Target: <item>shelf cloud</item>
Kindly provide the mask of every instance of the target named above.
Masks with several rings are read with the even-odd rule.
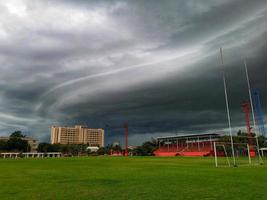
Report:
[[[66,125],[83,124],[93,127],[103,127],[107,124],[114,125],[129,123],[130,141],[134,145],[156,136],[184,133],[227,132],[227,123],[220,63],[219,48],[223,48],[226,75],[229,92],[230,108],[234,130],[246,128],[240,103],[249,98],[247,88],[243,61],[246,57],[252,88],[260,89],[263,111],[267,113],[267,84],[266,80],[267,64],[267,2],[263,0],[254,1],[244,0],[186,0],[155,1],[149,0],[131,1],[109,0],[104,1],[34,0],[0,0],[0,134],[5,135],[15,130],[23,130],[26,134],[36,137],[41,141],[49,141],[51,125]],[[106,137],[108,142],[123,137],[122,130],[107,130]]]

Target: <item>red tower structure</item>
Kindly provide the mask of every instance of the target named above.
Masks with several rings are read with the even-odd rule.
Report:
[[[128,123],[126,123],[124,124],[125,134],[125,152],[124,156],[128,156]]]
[[[252,131],[251,133],[252,128],[250,124],[250,118],[249,114],[250,110],[249,102],[246,101],[242,103],[242,106],[245,117],[246,124],[247,128],[248,138],[249,149],[250,155],[251,157],[255,157],[256,155],[255,151],[253,147],[253,138]]]
[[[108,127],[112,129],[119,129],[124,128],[125,142],[125,150],[123,155],[127,157],[128,155],[128,136],[129,134],[128,123],[124,123],[122,127],[122,125],[118,126],[112,126],[106,125],[106,127]]]

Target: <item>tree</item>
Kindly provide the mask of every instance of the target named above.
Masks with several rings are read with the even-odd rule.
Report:
[[[153,139],[151,141],[147,141],[145,142],[140,146],[139,146],[133,150],[133,154],[137,155],[146,156],[150,156],[154,155],[154,152],[157,148],[157,141]]]
[[[42,143],[41,143],[38,145],[37,151],[40,152],[60,152],[62,148],[63,147],[59,144]]]
[[[70,149],[70,145],[62,145],[61,148],[61,153],[66,154],[70,154],[71,150]]]
[[[144,155],[149,156],[153,155],[153,154],[156,149],[157,148],[155,143],[152,141],[146,141],[148,142],[144,142],[142,146],[143,152]]]
[[[86,144],[56,144],[44,143],[40,143],[37,148],[38,152],[60,152],[64,154],[75,155],[86,154],[86,150],[87,146]]]
[[[31,150],[31,146],[29,145],[27,140],[23,139],[25,138],[25,134],[24,136],[21,131],[16,131],[12,133],[7,141],[0,141],[0,151],[14,151],[25,152],[29,152]]]
[[[74,145],[70,145],[70,152],[72,155],[76,155],[85,154],[86,152],[87,145],[83,144],[72,144]]]
[[[258,138],[259,147],[267,147],[266,138],[262,135],[261,134]]]
[[[26,140],[22,140],[21,138],[17,137],[10,137],[10,138],[7,142],[7,150],[12,151],[16,151],[29,152],[31,148],[30,147],[30,146]]]
[[[249,142],[248,135],[246,132],[242,132],[240,129],[237,133],[237,135],[233,135],[233,139],[234,147],[235,150],[240,152],[241,153],[245,151],[247,151],[247,145]],[[222,137],[217,141],[220,142],[227,144],[226,147],[227,153],[228,151],[231,155],[231,140],[229,135],[226,135]],[[266,146],[266,138],[263,136],[259,136],[258,139],[259,148]],[[257,145],[256,140],[255,133],[252,133],[253,140],[252,138],[253,147]],[[223,147],[218,147],[221,148]]]
[[[0,141],[0,151],[6,151],[7,149],[7,141],[1,140]]]
[[[23,138],[26,136],[24,135],[23,135],[21,131],[17,131],[13,132],[10,136],[10,138],[15,138],[13,137],[19,138]]]
[[[122,149],[120,145],[116,144],[117,145],[110,144],[106,147],[106,151],[108,154],[115,153],[122,153]]]
[[[116,146],[112,146],[112,150],[116,152],[121,152],[122,150],[121,146],[119,145],[114,145]]]
[[[104,155],[108,153],[106,148],[104,147],[100,147],[97,152],[98,155]]]
[[[39,143],[37,150],[39,152],[51,152],[51,144],[47,143]]]

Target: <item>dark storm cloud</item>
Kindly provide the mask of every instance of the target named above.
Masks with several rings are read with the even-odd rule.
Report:
[[[231,113],[234,129],[244,128],[243,116],[240,103],[248,98],[243,62],[243,58],[246,57],[253,87],[257,88],[261,91],[263,103],[267,100],[267,87],[265,79],[267,61],[265,57],[267,49],[267,1],[230,0],[148,1],[55,1],[13,0],[11,1],[0,1],[0,62],[1,66],[0,81],[0,130],[3,134],[18,129],[44,140],[49,138],[50,126],[55,124],[62,125],[87,124],[92,127],[103,127],[107,124],[116,124],[129,123],[132,143],[137,143],[154,136],[182,133],[225,131],[227,126],[219,53],[220,46],[224,48],[225,69],[229,91]],[[122,130],[107,130],[108,142],[122,135]]]

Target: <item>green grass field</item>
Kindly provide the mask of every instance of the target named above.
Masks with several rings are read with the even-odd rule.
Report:
[[[0,159],[0,166],[1,173],[0,178],[0,199],[43,199],[64,199],[111,200],[122,200],[129,199],[136,200],[140,199],[145,200],[158,199],[156,200],[183,199],[198,200],[202,199],[211,200],[228,199],[235,200],[258,199],[267,200],[267,164],[260,166],[248,166],[246,165],[235,168],[222,167],[218,168],[214,168],[213,158],[178,158],[138,157],[85,157],[83,158],[57,158],[35,159]]]

